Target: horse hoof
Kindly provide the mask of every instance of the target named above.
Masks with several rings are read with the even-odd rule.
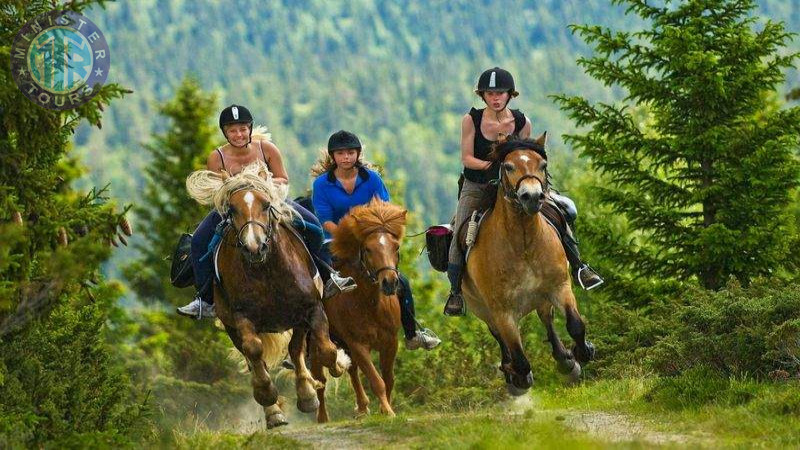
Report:
[[[579,365],[575,359],[564,359],[566,360],[556,362],[556,367],[558,372],[563,375],[567,375],[571,374],[574,370],[576,365]]]
[[[370,411],[368,407],[363,410],[360,410],[357,406],[354,410],[354,418],[359,419],[364,417],[368,415]]]
[[[577,383],[580,381],[581,377],[582,370],[580,365],[577,361],[575,363],[572,370],[568,375],[567,373],[567,381],[571,384]]]
[[[316,411],[319,407],[320,404],[318,398],[316,396],[306,399],[297,399],[297,407],[301,412],[308,413]]]
[[[352,362],[349,356],[345,352],[344,350],[340,349],[337,351],[337,355],[335,365],[335,369],[330,369],[329,372],[333,378],[338,378],[351,366]]]
[[[587,363],[595,358],[595,347],[590,341],[586,341],[586,346],[584,351],[581,351],[577,345],[573,346],[572,351],[578,361],[583,364]]]
[[[275,413],[267,418],[267,428],[270,429],[281,426],[287,425],[288,422],[285,416],[281,413]]]
[[[506,385],[508,392],[511,396],[517,397],[525,394],[528,390],[528,388],[520,388],[511,383],[506,384]]]

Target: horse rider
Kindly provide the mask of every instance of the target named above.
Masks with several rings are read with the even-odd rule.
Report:
[[[331,235],[337,228],[337,224],[353,207],[369,203],[372,198],[377,196],[384,201],[390,201],[389,194],[380,175],[366,166],[361,159],[362,146],[358,137],[350,132],[341,130],[330,135],[327,147],[327,156],[313,173],[320,173],[313,182],[312,195],[313,206],[324,230],[326,241],[325,249],[329,252],[327,243],[331,241]],[[400,295],[401,319],[404,331],[406,348],[412,350],[419,348],[430,350],[437,346],[441,341],[425,329],[421,330],[416,329],[414,301],[409,281],[404,275],[399,274],[401,289]]]
[[[242,105],[232,105],[224,108],[219,117],[219,126],[228,143],[210,152],[207,161],[207,169],[215,172],[226,171],[231,175],[235,175],[246,165],[262,160],[267,164],[275,183],[288,184],[288,176],[283,164],[280,150],[269,140],[257,136],[256,141],[252,139],[253,118],[249,110]],[[213,258],[208,247],[217,227],[225,219],[213,209],[199,225],[193,235],[191,245],[191,262],[195,277],[196,296],[192,302],[182,307],[176,308],[179,314],[192,317],[214,317],[212,280],[213,272]],[[296,227],[303,237],[310,252],[317,260],[321,259],[330,267],[330,261],[322,250],[322,228],[320,223],[311,212],[287,198],[287,201],[303,219]],[[325,285],[325,296],[332,296],[340,292],[355,289],[356,285],[352,278],[339,276],[335,271],[329,271],[326,264],[316,263]]]
[[[464,165],[462,186],[455,215],[454,232],[449,251],[447,274],[452,287],[443,313],[451,316],[462,316],[466,313],[461,290],[461,283],[465,262],[465,256],[458,239],[460,229],[471,217],[483,198],[485,189],[489,183],[499,178],[499,165],[486,160],[492,145],[501,134],[529,138],[532,126],[530,121],[521,111],[507,108],[511,99],[518,96],[512,74],[498,66],[485,71],[480,75],[475,92],[487,106],[481,109],[472,108],[462,119],[461,130],[461,159]],[[573,281],[588,290],[603,284],[602,278],[590,267],[581,261],[576,241],[569,230],[562,243],[572,270]],[[566,217],[569,228],[574,222],[577,212],[574,202],[565,196],[552,192],[550,196]]]

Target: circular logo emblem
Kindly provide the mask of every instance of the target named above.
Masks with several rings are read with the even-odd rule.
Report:
[[[12,74],[19,89],[33,102],[48,109],[61,110],[74,108],[88,102],[106,81],[110,65],[110,54],[108,45],[102,33],[92,21],[74,11],[51,11],[38,16],[24,25],[16,36],[11,49],[11,64]]]

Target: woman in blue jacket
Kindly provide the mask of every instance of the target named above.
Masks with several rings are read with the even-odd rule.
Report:
[[[347,131],[341,130],[330,136],[328,143],[328,152],[330,159],[323,167],[324,172],[313,181],[312,202],[317,216],[322,224],[326,240],[330,240],[332,232],[336,230],[338,222],[354,207],[368,203],[375,195],[384,201],[390,201],[389,194],[379,174],[365,166],[360,160],[362,146],[357,136]],[[400,273],[401,295],[401,319],[406,340],[406,348],[412,350],[420,347],[429,350],[437,346],[441,341],[426,330],[417,330],[416,326],[413,296],[408,279]]]

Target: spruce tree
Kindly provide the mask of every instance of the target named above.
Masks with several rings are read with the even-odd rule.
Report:
[[[123,442],[138,409],[131,400],[131,387],[107,341],[108,331],[106,324],[120,290],[114,285],[105,283],[99,275],[100,264],[109,257],[111,239],[125,239],[122,230],[129,231],[123,212],[108,201],[102,188],[86,193],[75,191],[70,185],[80,173],[78,166],[69,156],[70,140],[77,126],[84,121],[99,127],[103,108],[127,91],[115,84],[104,85],[92,100],[75,109],[58,112],[42,108],[28,100],[16,85],[10,72],[10,45],[0,46],[0,238],[0,442],[10,447],[41,447],[54,442],[75,447],[119,444]],[[15,1],[0,8],[0,41],[9,44],[26,21],[53,8],[53,1]],[[64,6],[79,12],[95,2],[72,2]]]
[[[614,0],[631,12],[649,21],[653,28],[636,32],[621,32],[598,26],[572,26],[572,30],[594,47],[594,56],[577,60],[588,74],[610,86],[622,89],[627,94],[621,104],[593,104],[578,96],[557,96],[558,103],[585,132],[565,137],[589,159],[592,167],[604,175],[602,185],[593,187],[598,201],[626,219],[633,236],[632,241],[607,232],[591,234],[598,253],[610,255],[618,272],[628,270],[649,280],[697,280],[704,288],[719,289],[731,275],[745,282],[758,275],[767,275],[784,266],[790,254],[789,202],[798,184],[798,163],[794,153],[800,136],[800,108],[774,108],[775,91],[784,79],[783,70],[791,66],[798,54],[781,51],[793,38],[780,23],[760,22],[750,15],[755,6],[752,0],[692,0],[656,6],[643,0]]]
[[[159,107],[159,112],[168,126],[161,127],[165,132],[155,135],[152,142],[144,146],[151,157],[145,170],[147,177],[141,201],[134,211],[137,217],[137,227],[147,230],[134,245],[142,257],[124,269],[124,273],[141,301],[153,303],[184,304],[192,299],[190,290],[177,290],[170,285],[169,278],[170,261],[165,258],[171,255],[178,238],[182,232],[192,232],[208,211],[188,195],[185,185],[186,177],[194,170],[205,168],[206,158],[218,135],[218,128],[211,124],[210,120],[215,114],[216,100],[213,95],[202,92],[198,81],[190,77],[183,81],[173,98]]]

